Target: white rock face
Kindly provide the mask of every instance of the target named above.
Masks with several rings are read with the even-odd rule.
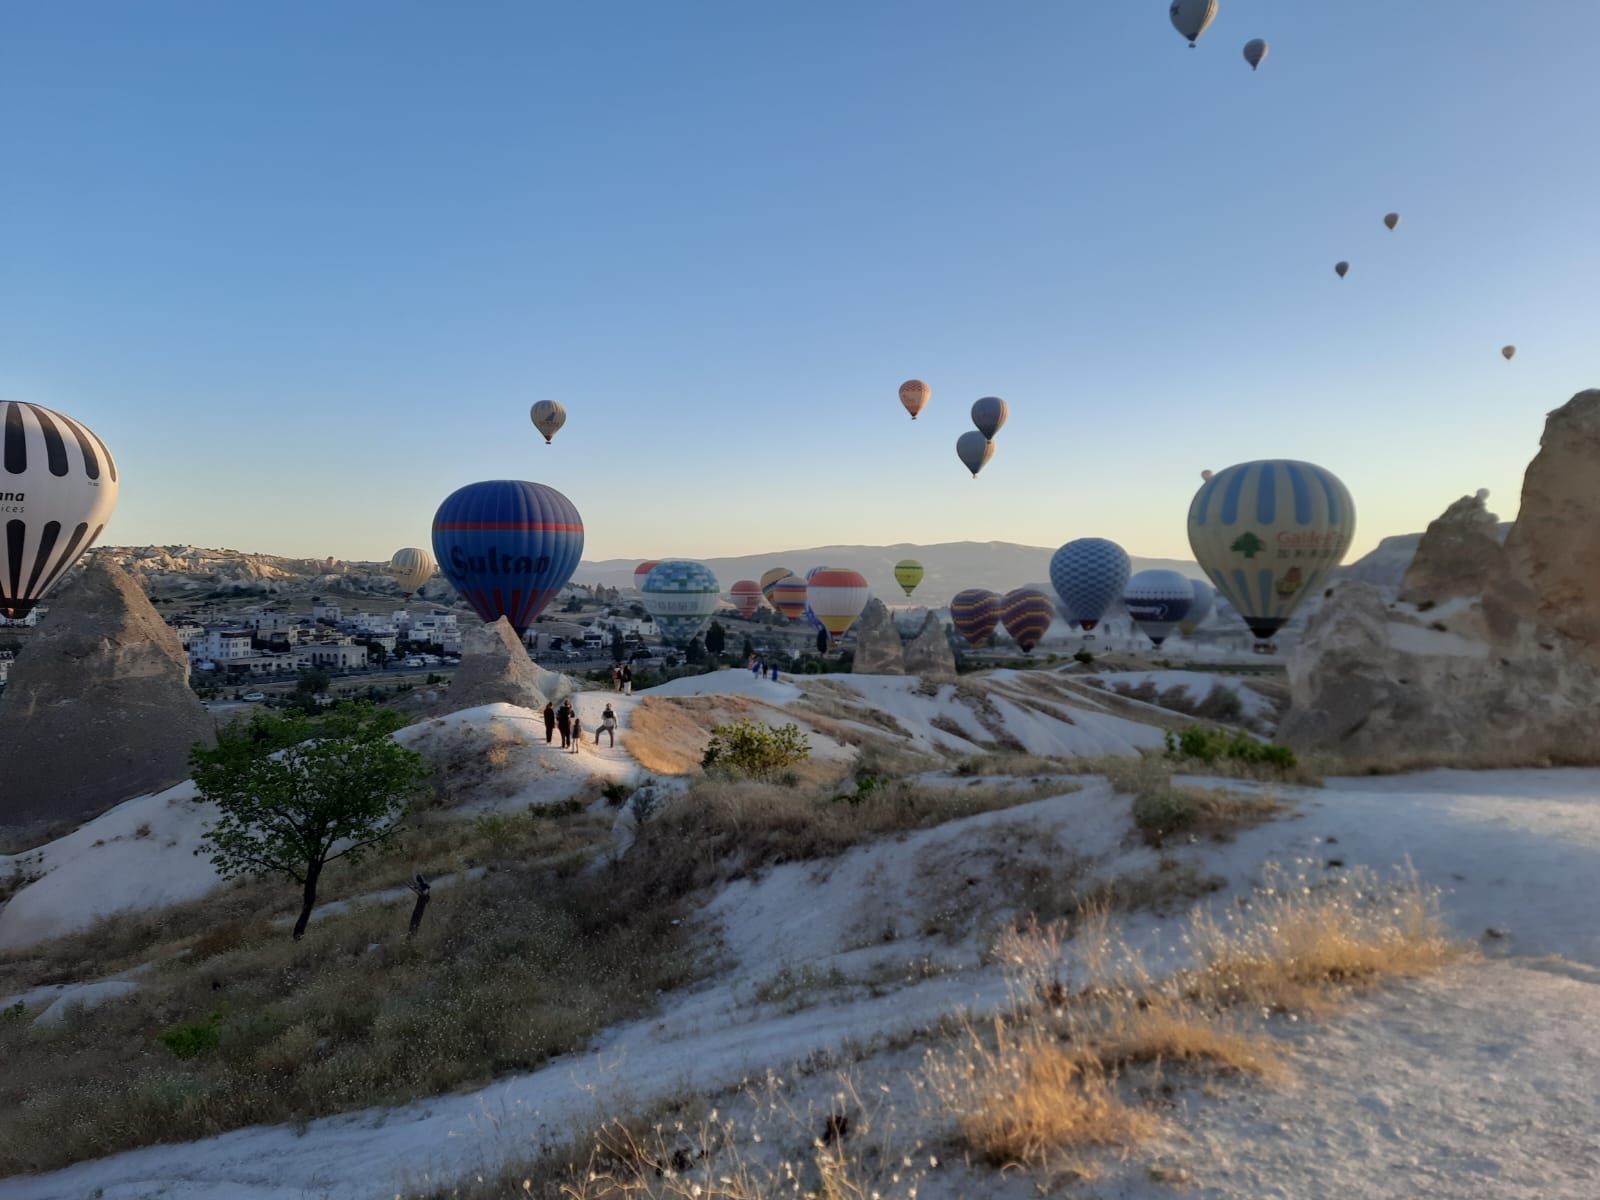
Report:
[[[547,701],[559,700],[573,691],[572,681],[564,675],[541,668],[531,660],[517,635],[504,616],[494,623],[464,629],[462,660],[444,704],[451,712],[500,702],[534,710],[542,709]]]
[[[855,674],[882,675],[900,675],[905,673],[904,652],[901,636],[889,611],[880,599],[874,598],[867,603],[854,627],[856,640],[852,670]]]

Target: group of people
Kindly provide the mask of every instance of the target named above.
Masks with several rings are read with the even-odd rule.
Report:
[[[779,669],[776,664],[768,665],[761,660],[752,655],[746,663],[753,675],[759,678],[769,673],[772,681],[778,681]]]
[[[547,744],[553,744],[555,732],[559,731],[562,749],[577,753],[582,740],[583,731],[580,718],[569,698],[565,698],[558,709],[553,702],[548,702],[543,712]],[[615,746],[615,731],[619,722],[609,701],[601,714],[599,725],[595,732],[595,745],[599,744],[601,734],[606,734],[611,746]]]
[[[614,665],[612,673],[614,689],[625,695],[631,695],[631,690],[633,678],[631,663]]]

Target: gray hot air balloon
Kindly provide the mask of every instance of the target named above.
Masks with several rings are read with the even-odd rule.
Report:
[[[1253,39],[1246,43],[1243,52],[1245,58],[1254,71],[1267,56],[1269,49],[1268,43],[1263,39]]]
[[[994,444],[979,431],[968,431],[959,437],[956,446],[958,457],[971,472],[974,478],[994,454]]]
[[[1341,261],[1335,264],[1335,272],[1341,278],[1345,277],[1349,269],[1350,264],[1346,261]]]
[[[1004,400],[993,396],[981,398],[974,403],[971,409],[971,417],[974,425],[985,439],[992,439],[1006,421],[1008,416],[1008,406]]]
[[[1399,213],[1391,212],[1384,216],[1384,223],[1389,230],[1394,230],[1400,222],[1401,219]]]
[[[531,421],[549,444],[566,420],[565,408],[558,402],[545,400],[535,403],[530,410]]]
[[[1189,41],[1191,49],[1216,16],[1218,9],[1218,0],[1172,0],[1168,10],[1173,26]]]
[[[1516,347],[1513,345],[1506,345],[1501,350],[1502,356],[1509,361],[1516,355]]]

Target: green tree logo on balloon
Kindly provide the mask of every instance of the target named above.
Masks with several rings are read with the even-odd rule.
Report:
[[[1265,544],[1252,532],[1246,532],[1233,542],[1230,546],[1230,550],[1241,553],[1248,559],[1253,557],[1265,548]]]

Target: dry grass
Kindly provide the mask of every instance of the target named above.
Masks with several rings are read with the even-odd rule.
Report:
[[[154,956],[176,955],[141,979],[141,991],[53,1028],[0,1022],[0,1174],[45,1170],[139,1145],[203,1137],[251,1123],[296,1120],[484,1084],[498,1073],[536,1068],[551,1056],[580,1048],[599,1029],[650,1010],[659,994],[693,978],[697,968],[670,903],[645,903],[624,879],[577,873],[595,852],[593,821],[582,815],[563,819],[525,817],[503,853],[483,880],[438,891],[416,938],[405,939],[405,907],[360,909],[315,923],[299,944],[266,923],[270,911],[236,915],[157,945]],[[221,1043],[213,1053],[181,1060],[154,1040],[168,1025],[201,1021],[219,1012]],[[204,913],[197,907],[163,926],[169,935]]]
[[[834,789],[808,790],[780,785],[702,777],[641,830],[628,866],[630,876],[648,881],[651,893],[675,898],[719,882],[745,877],[763,866],[834,857],[855,846],[894,833],[928,828],[982,812],[1009,808],[1072,790],[1073,785],[1055,781],[1034,786],[980,786],[941,787],[894,780],[852,801],[836,798]]]

